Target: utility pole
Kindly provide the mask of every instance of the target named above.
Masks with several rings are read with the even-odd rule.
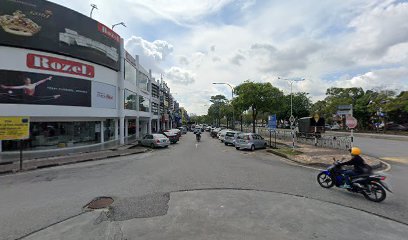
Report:
[[[228,83],[219,82],[215,82],[211,84],[217,85],[215,84],[228,85],[231,89],[231,104],[233,113],[232,122],[232,129],[235,129],[235,113],[234,108],[232,104],[232,102],[234,95],[234,88]]]
[[[290,84],[291,109],[291,115],[289,119],[291,126],[292,144],[292,151],[294,151],[295,145],[295,141],[294,124],[295,118],[293,115],[293,90],[292,92],[293,87],[293,83],[296,82],[304,81],[305,80],[304,78],[298,79],[290,79],[282,78],[278,77],[278,79],[280,79],[288,81]]]

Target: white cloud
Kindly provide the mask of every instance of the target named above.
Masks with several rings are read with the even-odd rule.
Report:
[[[151,30],[158,39],[166,39],[165,43],[145,41],[152,36],[134,37],[132,43],[125,46],[132,53],[141,55],[140,60],[144,67],[163,72],[162,67],[177,73],[174,82],[168,78],[172,90],[190,112],[204,113],[209,96],[220,93],[228,95],[228,87],[211,85],[212,81],[228,82],[235,86],[248,79],[255,81],[269,81],[288,93],[289,87],[286,82],[277,80],[277,76],[286,77],[305,77],[306,81],[294,85],[294,91],[305,91],[310,93],[314,100],[323,98],[327,88],[332,86],[343,87],[355,86],[367,89],[384,84],[404,90],[408,89],[408,20],[408,3],[394,0],[333,0],[329,1],[313,0],[304,1],[292,0],[281,1],[227,0],[173,0],[170,5],[166,0],[142,0],[138,1],[126,0],[121,5],[110,1],[99,4],[99,0],[95,0],[100,9],[94,13],[96,18],[106,23],[125,21],[129,26],[136,25],[149,28],[153,26]],[[89,2],[60,0],[88,14]],[[240,8],[239,18],[231,20],[223,10],[231,6]],[[174,23],[175,29],[183,31],[161,31],[163,21],[166,25]],[[131,28],[118,28],[119,33],[131,31]],[[127,23],[126,19],[137,19],[138,23]],[[116,10],[124,5],[126,9]],[[183,76],[182,72],[188,72],[187,76]],[[188,76],[194,76],[194,82]]]
[[[230,59],[230,62],[233,64],[237,65],[241,65],[241,61],[245,60],[246,58],[241,54],[238,53]]]
[[[175,84],[189,85],[190,84],[194,83],[195,79],[195,77],[193,73],[191,71],[177,67],[171,67],[171,68],[165,71],[165,77],[171,82]]]
[[[173,52],[173,45],[172,45],[166,41],[162,40],[157,40],[150,42],[140,37],[133,36],[125,41],[125,49],[133,55],[140,55],[140,61],[143,67],[151,69],[155,71],[161,71],[160,64],[161,62],[165,61],[168,56]]]
[[[136,2],[131,0],[128,0],[126,4],[132,12],[133,11],[142,20],[146,22],[161,19],[166,19],[180,25],[188,25],[194,23],[198,21],[203,17],[219,11],[225,6],[234,0],[191,0],[187,1],[183,0],[174,0],[170,1],[164,0],[140,0]]]
[[[391,89],[398,91],[404,89],[408,89],[408,66],[392,68],[385,69],[381,69],[367,72],[364,74],[353,77],[347,80],[336,80],[336,87],[361,87],[366,90],[378,88]]]
[[[390,47],[400,43],[406,42],[408,38],[408,2],[402,3],[385,2],[363,13],[351,21],[348,26],[354,29],[355,33],[350,41],[350,50],[355,51],[361,54],[367,54],[366,57],[376,57],[384,55]]]

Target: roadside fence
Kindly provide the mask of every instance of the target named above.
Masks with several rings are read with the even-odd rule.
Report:
[[[313,134],[309,134],[305,136],[295,136],[295,144],[298,143],[313,145],[324,148],[330,148],[344,150],[349,150],[351,147],[351,136],[335,136],[326,134],[321,136],[322,137],[315,138]],[[276,129],[276,138],[279,140],[292,142],[292,134],[290,130]],[[259,134],[268,140],[270,135],[269,130],[265,128],[257,128],[256,130],[258,134]],[[251,132],[253,128],[243,128],[243,132]],[[273,140],[275,136],[275,132],[272,132],[271,136]]]

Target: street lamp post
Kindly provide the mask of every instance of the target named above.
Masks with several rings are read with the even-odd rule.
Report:
[[[304,78],[298,79],[290,79],[282,78],[278,77],[278,79],[280,79],[288,81],[290,84],[290,88],[291,94],[290,92],[291,100],[291,115],[289,120],[291,125],[292,143],[292,150],[294,151],[295,146],[294,135],[294,123],[295,119],[293,115],[293,90],[292,92],[293,87],[293,83],[296,82],[304,81],[305,80]]]
[[[120,23],[113,24],[112,27],[112,29],[113,31],[114,27],[118,25],[122,25],[122,26],[126,27],[126,26],[124,22],[120,22]]]
[[[92,18],[92,14],[94,9],[95,9],[99,10],[98,9],[96,4],[90,4],[91,8],[92,8],[90,14],[90,18]]]
[[[215,84],[228,85],[231,89],[231,101],[233,100],[234,94],[234,88],[228,83],[218,82],[214,82],[211,84],[217,85]],[[232,129],[235,129],[235,113],[233,105],[232,108],[233,112],[232,123],[232,127],[233,125]]]

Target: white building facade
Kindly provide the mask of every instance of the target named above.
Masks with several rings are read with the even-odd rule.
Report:
[[[16,31],[10,32],[0,29],[0,116],[6,117],[15,116],[27,116],[30,120],[30,138],[24,141],[25,150],[41,150],[58,149],[99,144],[115,141],[119,144],[123,144],[127,138],[139,139],[146,134],[169,128],[171,125],[161,124],[165,118],[165,113],[160,111],[160,97],[163,81],[156,81],[152,76],[152,72],[146,70],[140,65],[138,56],[132,56],[124,50],[123,38],[102,24],[81,14],[53,3],[40,0],[35,0],[37,12],[42,9],[48,13],[56,10],[66,12],[66,16],[59,16],[51,21],[52,15],[31,14],[30,9],[23,13],[34,22],[43,27],[39,31],[31,34],[37,38],[33,40],[28,36],[20,37]],[[4,139],[0,144],[0,152],[13,151],[18,150],[18,141]],[[21,9],[20,3],[0,0],[0,4],[10,10],[7,14],[16,16],[16,10]],[[66,29],[62,33],[59,29]],[[47,23],[50,27],[47,31]]]

